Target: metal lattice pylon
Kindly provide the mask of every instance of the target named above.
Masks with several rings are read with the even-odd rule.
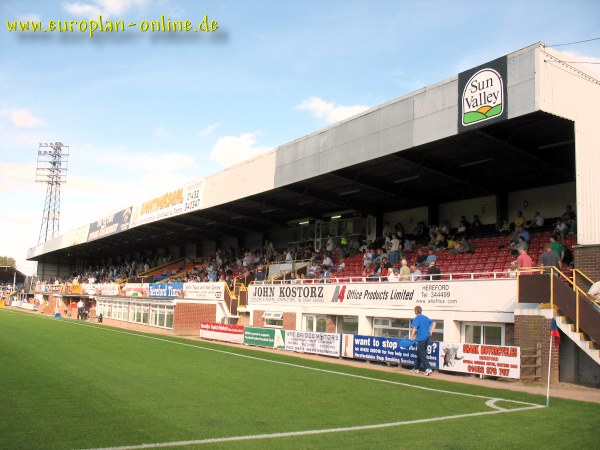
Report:
[[[60,185],[66,182],[67,167],[69,152],[69,147],[64,145],[60,142],[39,144],[36,174],[36,182],[46,183],[47,187],[42,220],[38,242],[38,244],[53,238],[59,234],[60,216]]]

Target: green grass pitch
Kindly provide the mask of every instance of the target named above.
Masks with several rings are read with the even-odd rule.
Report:
[[[102,448],[353,449],[441,448],[446,449],[485,448],[595,448],[600,420],[600,405],[552,398],[551,408],[536,408],[545,403],[544,397],[445,382],[429,378],[341,366],[322,361],[306,361],[278,351],[267,353],[244,348],[145,334],[92,324],[0,309],[0,449],[93,449]]]

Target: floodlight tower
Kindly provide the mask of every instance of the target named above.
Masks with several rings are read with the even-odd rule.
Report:
[[[59,234],[60,208],[60,185],[66,182],[67,167],[69,152],[69,147],[59,142],[54,143],[39,143],[36,176],[35,182],[47,183],[47,188],[41,227],[38,242],[38,244],[53,238]]]

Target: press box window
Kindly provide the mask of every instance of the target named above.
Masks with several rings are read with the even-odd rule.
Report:
[[[283,312],[273,312],[269,311],[264,313],[262,317],[263,317],[265,327],[283,327]]]

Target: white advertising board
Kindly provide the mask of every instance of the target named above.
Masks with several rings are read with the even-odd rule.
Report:
[[[304,331],[294,331],[286,330],[285,337],[285,350],[292,351],[338,357],[340,356],[341,338],[341,334],[329,333],[323,333]]]
[[[248,286],[248,305],[259,304],[326,304],[394,306],[413,308],[419,304],[426,310],[437,309],[462,311],[513,312],[517,301],[517,283],[515,279],[499,279],[494,280],[429,281],[413,282],[395,282],[300,284],[281,284],[277,285],[255,284]]]
[[[224,301],[225,283],[223,282],[208,282],[206,283],[184,283],[183,288],[183,298],[188,299],[210,300],[219,301]]]
[[[520,347],[461,343],[454,343],[440,342],[439,365],[440,370],[465,373],[520,379]]]

